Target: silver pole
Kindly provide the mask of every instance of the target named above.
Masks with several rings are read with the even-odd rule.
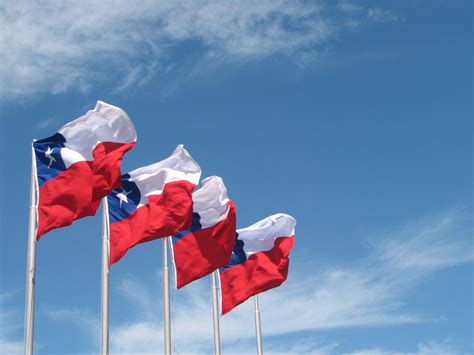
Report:
[[[34,149],[32,146],[31,176],[29,217],[28,238],[27,259],[26,282],[25,316],[24,325],[25,329],[24,338],[24,355],[33,355],[34,323],[35,290],[36,253],[36,207],[37,203],[36,176],[36,166]]]
[[[214,339],[214,343],[215,355],[221,355],[220,330],[219,317],[218,294],[218,288],[217,284],[218,272],[217,270],[212,273],[211,277],[212,283],[212,293],[213,315],[213,321]]]
[[[170,293],[169,278],[168,255],[168,241],[169,237],[165,237],[167,238],[163,238],[163,300],[164,332],[164,355],[171,355],[171,329],[170,306]]]
[[[257,354],[259,355],[263,355],[262,337],[261,330],[260,312],[259,307],[258,295],[254,295],[255,311],[255,322],[256,334],[257,350]]]
[[[107,197],[102,197],[102,204],[103,221],[102,232],[102,259],[101,282],[101,355],[109,355],[109,218]]]

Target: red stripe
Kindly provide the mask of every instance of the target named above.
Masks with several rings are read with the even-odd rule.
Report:
[[[220,273],[220,278],[222,294],[222,314],[228,313],[235,307],[255,295],[281,285],[287,278],[289,263],[289,254],[293,246],[294,240],[294,236],[288,237],[280,237],[275,240],[275,245],[271,250],[254,253],[243,263],[232,267]]]
[[[49,180],[39,188],[38,221],[37,239],[39,240],[44,234],[53,229],[70,225],[77,219],[83,217],[93,214],[91,207],[92,192],[91,188],[93,179],[91,167],[92,163],[83,161],[74,164],[66,170],[54,178]]]
[[[236,222],[235,207],[233,202],[229,202],[230,209],[226,218],[215,225],[211,227],[191,232],[173,244],[173,250],[177,279],[177,287],[180,288],[191,282],[200,278],[227,264],[231,256],[235,240],[236,230]]]
[[[106,142],[97,144],[93,152],[94,162],[83,161],[75,163],[63,172],[43,184],[39,190],[38,211],[38,222],[37,239],[49,231],[58,228],[70,225],[77,219],[95,214],[100,203],[101,198],[107,195],[115,188],[120,187],[120,165],[124,154],[133,147],[135,143],[128,144]]]
[[[128,250],[138,244],[157,239],[173,235],[179,231],[190,227],[192,219],[192,192],[195,187],[195,185],[187,181],[177,181],[166,184],[161,195],[154,195],[148,196],[148,203],[138,209],[127,218],[111,224],[110,227],[110,265],[114,264],[122,258]]]

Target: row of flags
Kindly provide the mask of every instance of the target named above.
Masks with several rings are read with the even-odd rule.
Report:
[[[137,137],[133,123],[123,109],[98,101],[94,109],[64,126],[54,136],[33,142],[36,167],[35,171],[38,197],[36,240],[51,230],[69,225],[79,218],[95,215],[102,198],[107,197],[109,224],[109,267],[123,259],[129,249],[146,242],[161,238],[170,237],[171,254],[176,274],[176,287],[181,288],[193,281],[218,270],[221,289],[221,313],[225,314],[252,296],[278,286],[287,279],[289,256],[294,240],[295,219],[285,213],[272,215],[246,228],[236,230],[236,207],[229,197],[223,180],[216,175],[201,180],[201,167],[181,144],[166,159],[121,175],[120,166],[125,153],[135,146]]]

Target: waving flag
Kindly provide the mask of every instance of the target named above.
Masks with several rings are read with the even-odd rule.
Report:
[[[201,173],[200,168],[181,144],[174,151],[171,156],[157,163],[140,168],[123,175],[121,187],[112,191],[108,196],[110,227],[110,266],[122,258],[130,248],[138,244],[156,239],[173,235],[180,230],[190,228],[192,219],[192,193],[199,181]]]
[[[222,314],[226,314],[236,306],[242,303],[250,297],[280,285],[286,280],[289,266],[289,255],[294,242],[294,228],[297,220],[287,214],[275,214],[264,219],[247,228],[237,230],[232,256],[227,266],[219,269],[222,298]]]
[[[227,264],[231,256],[235,240],[236,224],[235,206],[232,201],[227,198],[227,191],[221,177],[213,176],[202,181],[202,187],[192,193],[193,205],[192,225],[188,229],[180,231],[172,236],[172,255],[175,265],[177,288],[181,288],[187,284],[202,277]]]
[[[120,108],[98,101],[94,109],[61,128],[57,133],[50,137],[33,143],[36,160],[36,171],[39,195],[38,208],[38,220],[37,239],[50,230],[69,225],[76,219],[95,214],[101,198],[120,185],[120,165],[124,154],[135,145],[136,139],[135,129],[127,114]]]

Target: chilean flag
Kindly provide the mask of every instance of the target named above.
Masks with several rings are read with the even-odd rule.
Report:
[[[108,197],[110,228],[110,265],[119,261],[129,249],[140,243],[172,235],[183,229],[190,228],[192,220],[192,192],[199,182],[201,171],[200,167],[192,158],[182,145],[179,145],[169,157],[159,162],[132,171],[122,176],[121,187],[112,191]]]
[[[48,138],[34,142],[33,146],[35,154],[37,185],[39,197],[37,209],[38,227],[36,235],[37,239],[50,230],[70,225],[77,219],[95,214],[101,198],[109,194],[112,190],[120,185],[120,165],[124,154],[134,146],[137,138],[135,129],[127,114],[122,109],[98,100],[94,109],[64,126],[55,134]]]
[[[226,187],[220,177],[214,176],[202,180],[202,187],[192,193],[193,209],[192,225],[188,228],[180,231],[172,236],[172,255],[175,267],[177,288],[181,288],[187,284],[202,277],[227,264],[231,256],[235,240],[236,226],[236,220],[235,207],[232,201],[228,199]]]
[[[222,315],[227,313],[250,297],[281,285],[287,278],[289,263],[289,254],[293,246],[296,221],[293,217],[280,213],[268,217],[247,228],[237,230],[234,248],[231,258],[227,265],[219,269],[221,289]]]

